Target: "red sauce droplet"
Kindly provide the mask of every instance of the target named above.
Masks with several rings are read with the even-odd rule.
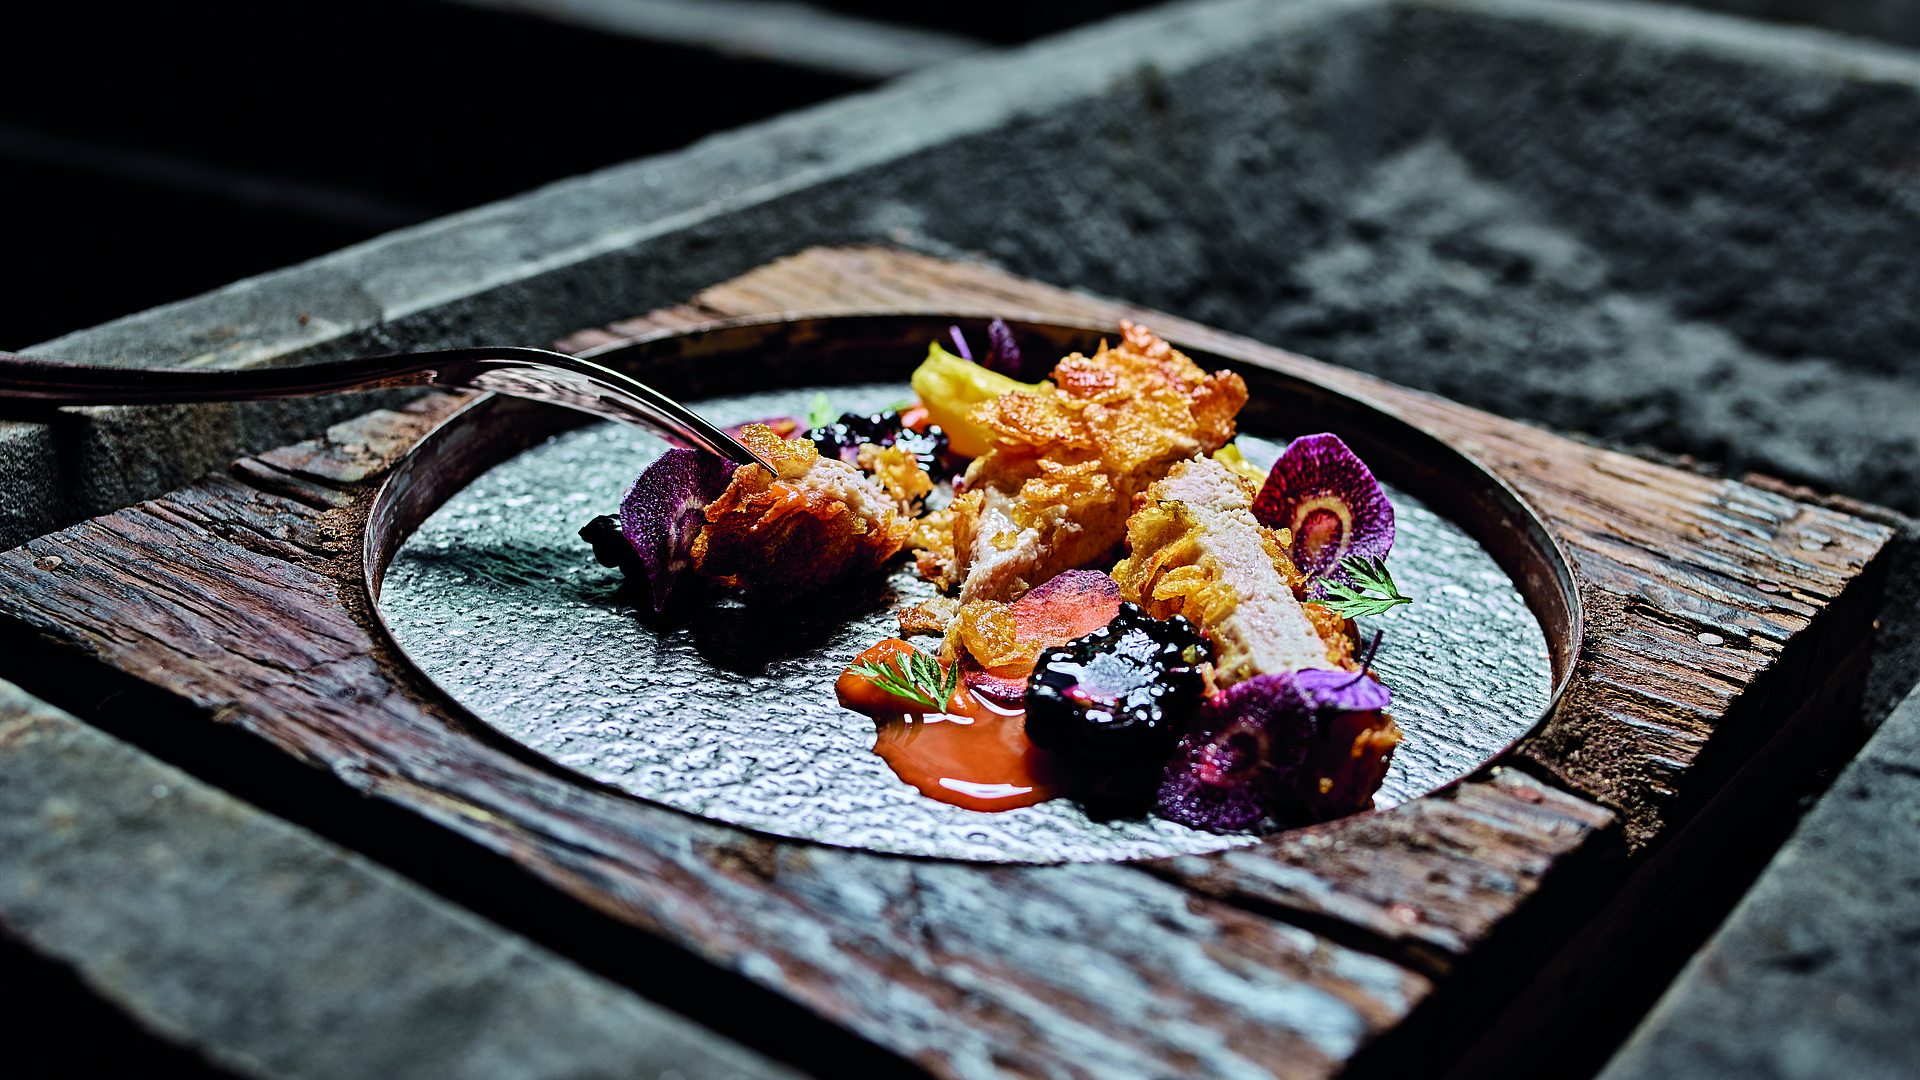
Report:
[[[926,712],[919,704],[891,693],[849,670],[838,679],[836,689],[841,705],[873,717],[879,725],[874,749],[901,779],[929,797],[969,809],[992,812],[1031,805],[1063,794],[1068,773],[1050,753],[1033,746],[1025,735],[1025,711],[997,705],[961,686],[948,701],[945,713]],[[859,655],[859,661],[894,664],[894,658],[914,648],[900,639],[885,639]]]

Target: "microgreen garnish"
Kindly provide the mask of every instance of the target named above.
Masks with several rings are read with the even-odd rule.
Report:
[[[824,392],[816,392],[812,397],[809,405],[808,424],[809,429],[825,426],[832,423],[837,419],[838,414],[833,410],[828,397]]]
[[[1352,576],[1357,586],[1329,579],[1324,582],[1325,591],[1334,598],[1328,605],[1339,615],[1349,618],[1380,615],[1400,604],[1412,604],[1412,599],[1399,592],[1382,558],[1369,558],[1362,556],[1350,556],[1341,561],[1340,566]]]
[[[849,669],[885,691],[925,706],[932,711],[944,712],[949,701],[958,688],[960,678],[958,665],[947,671],[932,657],[916,648],[895,656],[891,662],[863,661]]]

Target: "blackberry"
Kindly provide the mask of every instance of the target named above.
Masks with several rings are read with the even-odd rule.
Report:
[[[1036,746],[1066,756],[1099,778],[1139,775],[1142,781],[1155,780],[1201,701],[1205,682],[1198,665],[1212,656],[1209,642],[1183,617],[1158,621],[1132,603],[1122,603],[1116,616],[1107,626],[1062,646],[1042,651],[1027,685],[1027,735]]]
[[[936,481],[950,478],[962,470],[963,462],[949,450],[949,438],[938,425],[929,425],[924,430],[904,429],[895,437],[894,444],[902,447],[913,453],[923,469]]]
[[[599,515],[578,531],[580,536],[592,546],[596,559],[602,566],[619,568],[624,572],[631,570],[644,574],[644,566],[633,546],[621,531],[618,520],[610,515]]]
[[[839,458],[851,463],[856,459],[859,446],[866,442],[881,446],[899,445],[913,453],[921,466],[937,481],[958,473],[959,462],[948,450],[948,436],[935,425],[919,431],[903,427],[899,413],[894,410],[865,416],[846,412],[835,422],[810,429],[804,437],[814,442],[822,456]]]

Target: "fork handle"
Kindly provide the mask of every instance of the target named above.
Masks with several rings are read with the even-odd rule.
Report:
[[[740,464],[765,464],[737,440],[690,409],[630,377],[594,363],[547,350],[504,346],[444,350],[273,368],[207,369],[142,368],[79,364],[0,353],[0,398],[31,401],[51,406],[134,405],[292,398],[344,392],[424,386],[497,392],[549,402],[687,441]]]
[[[433,384],[430,375],[420,372],[397,372],[389,361],[399,357],[383,357],[278,368],[206,369],[143,368],[73,363],[0,352],[0,398],[33,401],[53,406],[136,405],[291,398],[324,394]]]

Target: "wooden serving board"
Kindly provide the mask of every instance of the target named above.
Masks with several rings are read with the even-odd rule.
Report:
[[[138,678],[507,857],[566,895],[680,945],[941,1076],[1358,1075],[1441,1061],[1516,1025],[1546,1031],[1528,1013],[1580,999],[1579,958],[1614,953],[1712,860],[1703,853],[1836,725],[1861,687],[1889,530],[1782,494],[1650,464],[1173,318],[1015,278],[983,266],[865,247],[809,250],[705,291],[688,304],[571,336],[560,346],[575,352],[718,318],[780,312],[935,311],[1144,323],[1167,337],[1322,382],[1410,421],[1480,461],[1532,503],[1572,559],[1587,616],[1583,659],[1565,699],[1542,728],[1474,777],[1398,808],[1280,834],[1253,848],[1151,864],[1009,868],[897,858],[774,839],[690,817],[588,785],[472,731],[383,636],[361,583],[360,542],[367,508],[385,469],[463,402],[441,394],[334,427],[325,438],[246,458],[222,475],[0,553],[0,614],[20,630]],[[1529,977],[1536,988],[1510,1009],[1512,993]],[[672,987],[640,987],[671,1005]]]

